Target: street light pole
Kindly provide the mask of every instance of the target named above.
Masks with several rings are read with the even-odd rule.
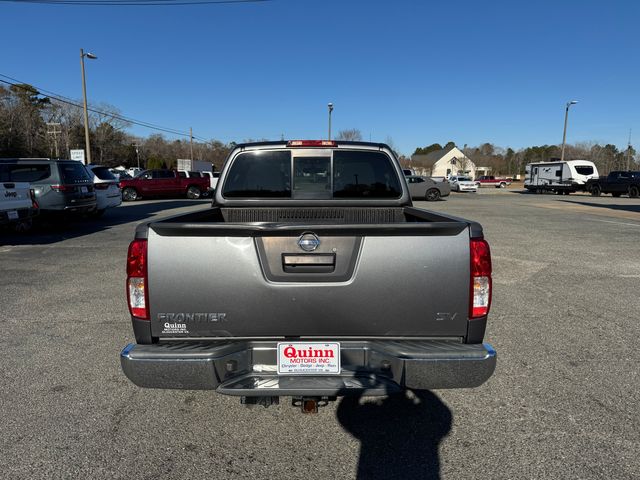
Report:
[[[566,135],[569,109],[571,105],[578,103],[576,100],[572,100],[566,104],[565,116],[564,125],[563,138],[561,152],[561,161],[564,161],[565,148],[566,140]]]
[[[331,140],[331,119],[333,108],[333,103],[328,103],[328,140]]]
[[[82,76],[83,98],[84,122],[85,135],[86,153],[86,164],[90,164],[91,162],[90,142],[89,133],[89,129],[88,114],[87,103],[86,84],[85,75],[84,58],[86,57],[90,59],[97,59],[97,56],[90,53],[85,53],[81,47],[80,51],[81,69]]]

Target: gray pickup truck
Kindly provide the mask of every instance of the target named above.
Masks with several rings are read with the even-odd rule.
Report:
[[[384,144],[334,141],[282,141],[237,145],[226,162],[210,209],[140,224],[128,251],[127,276],[128,300],[136,341],[121,350],[121,366],[127,377],[139,387],[214,390],[222,394],[240,396],[243,404],[276,404],[281,396],[288,396],[306,412],[316,411],[318,406],[343,395],[379,396],[405,390],[478,387],[494,373],[497,352],[483,340],[491,299],[491,257],[480,224],[413,207],[402,170],[390,148]]]

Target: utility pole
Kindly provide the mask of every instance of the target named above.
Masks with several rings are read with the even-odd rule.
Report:
[[[627,156],[626,166],[626,170],[629,171],[630,171],[630,167],[631,147],[631,128],[629,132],[629,136],[627,152],[626,158]]]
[[[566,136],[568,117],[569,107],[574,104],[579,103],[575,100],[566,103],[565,119],[564,124],[563,138],[561,152],[561,161],[564,161],[565,146],[566,140]]]
[[[59,123],[47,122],[46,124],[48,128],[47,130],[47,134],[52,135],[54,139],[55,158],[58,159],[59,157],[57,135],[62,133],[62,130],[59,130],[55,127],[59,127],[62,125]]]
[[[193,162],[193,136],[192,129],[190,126],[190,157]]]
[[[139,151],[139,147],[140,145],[136,143],[135,143],[131,145],[135,147],[135,148],[137,160],[137,167],[140,168],[140,162]]]
[[[328,103],[328,140],[331,140],[331,120],[333,108],[334,108],[333,103]]]
[[[84,58],[86,57],[90,59],[97,59],[97,56],[90,53],[85,53],[81,47],[80,51],[81,69],[82,78],[83,96],[84,124],[85,134],[86,153],[85,160],[85,164],[91,164],[91,157],[90,144],[89,131],[88,114],[87,101],[86,86],[85,75]]]

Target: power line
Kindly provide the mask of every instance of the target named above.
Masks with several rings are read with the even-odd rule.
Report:
[[[257,3],[269,2],[273,0],[0,0],[0,2],[9,3],[24,3],[52,5],[67,5],[90,6],[168,6],[203,5],[228,4]]]
[[[184,137],[190,137],[190,133],[140,120],[135,119],[121,114],[103,111],[93,107],[88,107],[88,111],[117,119],[149,129]],[[24,86],[29,86],[36,90],[36,94],[44,95],[57,101],[63,103],[79,108],[84,108],[81,104],[70,98],[60,94],[46,90],[37,86],[9,76],[0,73],[0,76],[9,80],[4,80],[0,77],[0,82],[25,90],[29,90]],[[212,141],[203,137],[193,134],[193,138],[205,143],[213,143]],[[228,136],[224,138],[234,138]],[[1,2],[7,0],[0,0]]]
[[[133,119],[122,115],[110,112],[106,112],[89,106],[88,110],[92,112],[110,117],[147,128],[181,136],[188,137],[189,133],[168,127],[159,126],[145,121]],[[25,90],[29,90],[24,85],[28,85],[34,88],[38,94],[44,95],[57,101],[74,106],[78,108],[82,108],[82,105],[62,95],[47,91],[31,84],[29,84],[2,74],[0,74],[1,77],[8,78],[13,81],[4,80],[0,78],[0,82]],[[200,138],[195,136],[194,136],[194,138]]]
[[[88,109],[95,113],[98,113],[116,118],[135,124],[151,128],[168,131],[166,132],[186,136],[188,135],[184,132],[168,127],[162,126],[141,120],[134,119],[123,115],[99,110],[92,107]],[[21,85],[28,85],[36,89],[39,94],[44,94],[59,101],[83,108],[82,105],[78,104],[75,100],[60,94],[46,90],[35,85],[27,83],[9,76],[0,73],[0,76],[8,79],[14,82],[18,82],[18,85],[9,82],[5,82],[22,89]]]

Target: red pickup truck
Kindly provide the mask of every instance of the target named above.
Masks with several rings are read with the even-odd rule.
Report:
[[[511,184],[511,180],[504,178],[492,176],[480,176],[474,181],[478,187],[493,186],[497,188],[505,188]]]
[[[144,170],[134,178],[121,180],[119,184],[122,191],[122,196],[124,201],[134,201],[142,197],[173,196],[179,196],[186,195],[187,198],[194,199],[198,199],[209,190],[210,183],[208,178],[196,177],[191,177],[187,178],[180,176],[177,171],[169,170]]]

